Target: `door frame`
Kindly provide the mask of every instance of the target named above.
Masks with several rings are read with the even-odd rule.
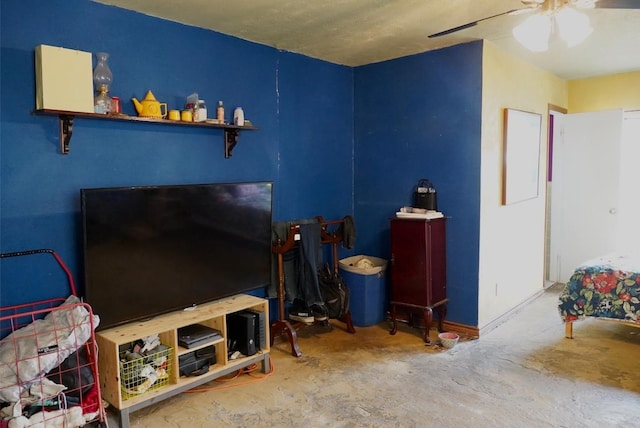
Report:
[[[547,109],[547,158],[545,176],[545,217],[544,262],[544,278],[543,283],[545,289],[554,285],[556,281],[550,279],[551,233],[551,214],[552,204],[551,204],[553,168],[553,149],[555,122],[554,114],[568,114],[568,109],[552,104],[548,104]]]

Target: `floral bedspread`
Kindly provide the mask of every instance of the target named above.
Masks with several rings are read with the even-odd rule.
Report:
[[[595,317],[619,320],[624,320],[630,323],[640,324],[640,257],[636,255],[607,255],[584,263],[576,269],[559,297],[559,311],[563,322],[569,322],[588,317]]]

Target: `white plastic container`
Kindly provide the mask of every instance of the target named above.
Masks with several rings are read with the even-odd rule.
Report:
[[[239,126],[244,126],[244,113],[242,108],[241,107],[237,107],[234,111],[234,125]]]

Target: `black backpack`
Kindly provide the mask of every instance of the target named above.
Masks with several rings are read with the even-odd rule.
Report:
[[[326,262],[323,267],[318,270],[318,277],[319,287],[326,307],[328,311],[328,317],[332,319],[337,319],[342,320],[345,316],[349,309],[349,290],[340,275],[332,270]]]
[[[68,389],[64,391],[66,396],[78,397],[89,392],[94,385],[93,365],[91,364],[87,348],[88,344],[86,344],[70,355],[57,367],[51,370],[46,377],[55,383],[65,385]]]

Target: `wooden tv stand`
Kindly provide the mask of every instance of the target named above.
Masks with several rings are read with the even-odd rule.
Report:
[[[177,311],[157,316],[152,319],[128,324],[96,332],[96,341],[99,347],[98,363],[102,397],[120,411],[120,428],[129,428],[129,413],[143,408],[260,361],[264,374],[270,370],[270,355],[268,300],[243,294],[201,305],[192,309]],[[124,393],[121,386],[120,359],[119,355],[120,345],[126,345],[139,339],[158,334],[162,344],[170,347],[168,362],[168,381],[164,386],[133,396]],[[226,315],[246,309],[265,313],[265,346],[253,356],[230,360],[228,356],[227,341]],[[193,377],[181,377],[179,371],[179,356],[210,345],[215,345],[216,363],[205,374]],[[186,349],[178,345],[177,329],[192,324],[202,324],[222,331],[222,338],[194,348]]]

